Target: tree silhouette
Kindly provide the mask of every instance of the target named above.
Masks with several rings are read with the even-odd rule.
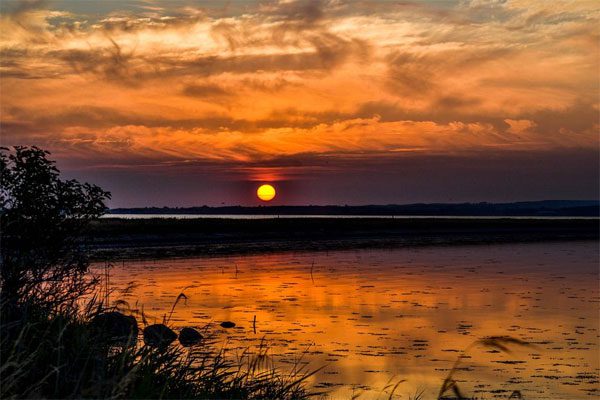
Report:
[[[54,161],[48,159],[49,152],[36,147],[17,146],[11,149],[0,147],[0,237],[1,257],[0,282],[2,286],[0,300],[5,311],[14,312],[26,305],[34,305],[46,312],[58,312],[65,307],[71,307],[78,298],[89,290],[95,282],[86,277],[89,263],[81,241],[81,234],[88,224],[106,211],[105,202],[111,195],[97,186],[72,180],[61,180]]]

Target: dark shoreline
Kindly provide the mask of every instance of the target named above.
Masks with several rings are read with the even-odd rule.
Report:
[[[94,260],[151,259],[196,256],[210,256],[298,251],[320,251],[350,249],[385,248],[536,242],[553,241],[596,240],[600,238],[600,220],[596,219],[461,219],[384,219],[370,218],[352,219],[320,218],[250,219],[244,220],[203,218],[199,219],[141,219],[129,220],[114,218],[107,218],[94,222],[86,236]]]
[[[583,216],[599,217],[600,213],[600,200],[543,200],[541,201],[528,201],[505,203],[429,203],[373,205],[295,205],[227,206],[211,207],[207,206],[195,207],[155,207],[133,208],[117,208],[110,211],[115,215],[123,214],[142,215],[214,215],[218,214],[227,215],[302,215],[306,216],[315,215],[342,216],[362,215],[375,216],[461,216],[469,217],[478,216]]]

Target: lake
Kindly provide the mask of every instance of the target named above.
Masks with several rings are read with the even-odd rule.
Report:
[[[131,304],[143,305],[149,323],[160,322],[169,311],[179,293],[183,291],[189,300],[176,306],[169,324],[176,329],[189,325],[200,329],[233,357],[249,347],[253,352],[264,338],[274,365],[284,370],[306,362],[308,370],[325,367],[310,379],[311,388],[328,393],[329,398],[349,398],[355,393],[366,399],[386,398],[391,386],[398,384],[395,393],[405,399],[422,391],[426,398],[435,398],[444,379],[463,350],[470,346],[454,377],[462,391],[469,395],[486,398],[507,397],[517,389],[526,398],[549,398],[572,399],[597,396],[600,367],[598,350],[599,332],[599,258],[598,241],[415,248],[410,249],[283,253],[263,255],[130,261],[114,264],[109,280],[114,288],[124,288],[131,282],[135,286],[126,294],[113,293],[113,299],[124,298]],[[486,336],[509,336],[527,342],[529,346],[509,345],[510,354],[491,347],[471,344]],[[229,331],[218,326],[221,321],[233,321],[238,325]]]

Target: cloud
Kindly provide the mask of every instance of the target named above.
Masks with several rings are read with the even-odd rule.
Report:
[[[292,27],[298,30],[313,28],[324,19],[325,13],[324,8],[333,6],[324,0],[294,0],[290,1],[273,1],[262,4],[260,8],[261,14],[279,22],[284,22],[287,28]]]
[[[22,3],[11,10],[3,10],[0,26],[0,84],[4,98],[0,107],[4,144],[37,143],[57,149],[62,157],[100,163],[105,159],[216,162],[263,163],[310,154],[321,162],[338,157],[397,157],[420,153],[453,155],[500,151],[547,151],[561,149],[595,149],[598,145],[598,30],[595,24],[600,11],[593,3],[503,2],[414,3],[321,1],[274,1],[198,9],[167,5],[145,9],[126,2],[96,12],[91,5],[53,9],[54,3]]]
[[[529,120],[518,120],[506,119],[505,121],[509,126],[507,132],[515,134],[521,134],[526,132],[537,126],[536,122]]]
[[[134,57],[134,51],[124,51],[118,43],[109,37],[108,40],[112,46],[95,50],[84,50],[74,49],[52,52],[47,55],[54,56],[70,65],[75,73],[79,74],[90,73],[99,74],[107,79],[119,81],[127,83],[134,83],[136,78],[140,78],[133,69],[131,63]]]
[[[232,91],[227,90],[220,86],[216,85],[208,84],[204,84],[196,85],[192,84],[187,86],[183,89],[183,93],[187,96],[203,98],[210,98],[229,97],[233,95]]]

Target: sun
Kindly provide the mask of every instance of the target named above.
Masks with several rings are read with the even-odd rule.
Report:
[[[268,184],[262,184],[257,190],[257,195],[260,200],[267,202],[272,200],[276,195],[276,191],[275,189],[272,185]]]

